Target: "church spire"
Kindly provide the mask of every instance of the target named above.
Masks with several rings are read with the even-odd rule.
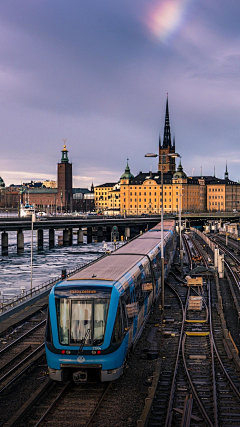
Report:
[[[171,139],[170,124],[169,115],[168,98],[168,93],[167,95],[166,105],[165,122],[164,131],[163,144],[162,148],[167,148],[167,147],[171,148]]]
[[[225,177],[226,181],[229,177],[228,175],[227,164],[227,159],[226,161],[226,166]]]

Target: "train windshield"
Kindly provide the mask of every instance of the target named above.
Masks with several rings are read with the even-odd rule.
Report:
[[[81,344],[91,346],[103,344],[110,298],[104,298],[71,299],[65,298],[56,299],[56,303],[58,322],[59,340],[62,345],[73,344]]]

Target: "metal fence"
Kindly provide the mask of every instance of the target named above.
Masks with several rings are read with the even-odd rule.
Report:
[[[7,311],[11,309],[17,305],[29,300],[38,295],[48,290],[50,291],[53,286],[63,279],[61,275],[60,276],[53,278],[50,280],[36,286],[31,290],[23,290],[22,293],[11,298],[4,298],[4,295],[1,296],[0,305],[0,314]],[[90,261],[86,263],[82,263],[75,268],[67,271],[66,278],[68,278],[82,269],[86,266],[92,264],[102,257],[106,256],[106,254],[98,255],[94,261]]]

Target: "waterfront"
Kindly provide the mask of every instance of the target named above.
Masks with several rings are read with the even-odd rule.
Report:
[[[56,231],[55,236],[55,247],[50,250],[48,246],[49,242],[47,229],[44,233],[44,243],[43,250],[38,250],[36,242],[36,233],[33,234],[33,287],[55,277],[60,276],[62,269],[70,270],[94,260],[100,255],[105,252],[104,243],[81,244],[77,245],[77,236],[73,233],[73,245],[66,247],[58,245],[58,236],[62,236],[62,231]],[[1,278],[0,287],[1,295],[6,299],[21,293],[21,287],[25,286],[26,290],[30,289],[31,277],[31,231],[24,231],[24,250],[21,254],[17,253],[16,240],[16,232],[9,232],[9,246],[8,255],[0,255],[1,269]],[[107,243],[108,249],[113,250],[113,243]]]

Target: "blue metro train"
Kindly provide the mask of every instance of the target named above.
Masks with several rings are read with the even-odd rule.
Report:
[[[71,379],[77,383],[90,381],[98,379],[103,382],[115,380],[122,374],[125,359],[129,351],[140,335],[152,305],[161,292],[161,223],[157,226],[108,255],[87,266],[72,276],[60,282],[53,287],[49,296],[49,307],[45,338],[46,354],[50,378],[57,381],[63,381]],[[175,220],[164,220],[164,242],[165,276],[174,257],[176,245]]]

